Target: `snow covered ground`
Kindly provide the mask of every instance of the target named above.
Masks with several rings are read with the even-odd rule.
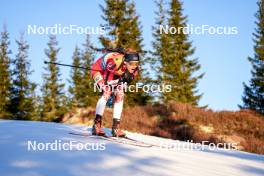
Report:
[[[259,155],[243,152],[231,150],[210,150],[206,148],[203,150],[192,150],[185,148],[193,144],[137,134],[129,133],[128,136],[150,143],[157,144],[172,144],[177,147],[166,149],[157,147],[147,148],[122,144],[95,138],[75,136],[68,133],[72,131],[90,130],[90,128],[84,126],[68,125],[52,123],[38,122],[0,120],[0,175],[3,176],[99,176],[131,176],[188,176],[192,175],[213,176],[249,176],[253,175],[260,176],[264,176],[264,155]],[[73,144],[73,148],[70,150],[67,144]],[[33,149],[39,149],[34,151]]]

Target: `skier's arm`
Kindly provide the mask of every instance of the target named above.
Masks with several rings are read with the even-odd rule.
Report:
[[[138,66],[133,73],[134,78],[135,77],[139,75],[140,67],[141,66]]]

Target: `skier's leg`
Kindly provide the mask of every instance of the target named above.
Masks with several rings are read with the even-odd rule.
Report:
[[[104,111],[106,106],[106,104],[111,94],[111,91],[109,87],[105,89],[102,96],[100,98],[97,103],[96,108],[96,114],[103,116]]]
[[[123,85],[118,85],[116,89],[116,96],[114,105],[113,114],[113,118],[112,135],[115,136],[120,137],[124,137],[125,135],[125,134],[120,128],[120,121],[123,108],[124,94],[124,90]]]
[[[121,118],[122,111],[123,109],[123,105],[124,93],[123,88],[118,86],[116,89],[116,93],[115,93],[116,95],[114,105],[113,114],[113,118],[116,119],[120,120]]]
[[[102,91],[103,89],[103,94],[98,101],[96,107],[96,111],[92,133],[95,135],[105,135],[105,133],[101,128],[102,121],[102,117],[104,112],[107,101],[109,98],[111,94],[111,89],[110,87],[103,84],[103,79],[97,79],[102,75],[98,74],[95,80],[97,84],[100,88]],[[98,80],[100,81],[97,81]]]
[[[101,129],[102,119],[103,114],[105,109],[106,103],[111,94],[111,90],[106,88],[104,92],[103,93],[103,94],[98,101],[96,107],[96,116],[94,122],[93,128],[92,131],[93,135],[103,135],[101,136],[105,135],[105,132]]]
[[[100,91],[103,91],[103,93],[99,100],[98,101],[96,107],[96,114],[102,116],[103,116],[104,111],[107,101],[109,98],[111,94],[111,90],[110,87],[104,84],[104,80],[102,74],[99,72],[95,72],[93,76],[94,80],[95,80],[95,84],[96,84]]]

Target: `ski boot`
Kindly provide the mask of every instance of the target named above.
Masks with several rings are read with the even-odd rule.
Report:
[[[104,131],[102,130],[101,126],[102,120],[102,116],[97,114],[96,115],[96,116],[94,120],[94,124],[92,128],[92,135],[103,136],[105,136],[106,135]]]
[[[126,137],[126,135],[120,128],[120,120],[118,119],[113,119],[112,134],[113,137]]]

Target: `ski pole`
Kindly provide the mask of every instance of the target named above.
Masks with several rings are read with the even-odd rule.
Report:
[[[94,71],[100,71],[102,70],[97,70],[85,67],[80,66],[76,66],[67,64],[63,64],[55,62],[52,62],[44,61],[44,64],[52,64],[56,65],[65,66],[69,67],[82,69]]]

